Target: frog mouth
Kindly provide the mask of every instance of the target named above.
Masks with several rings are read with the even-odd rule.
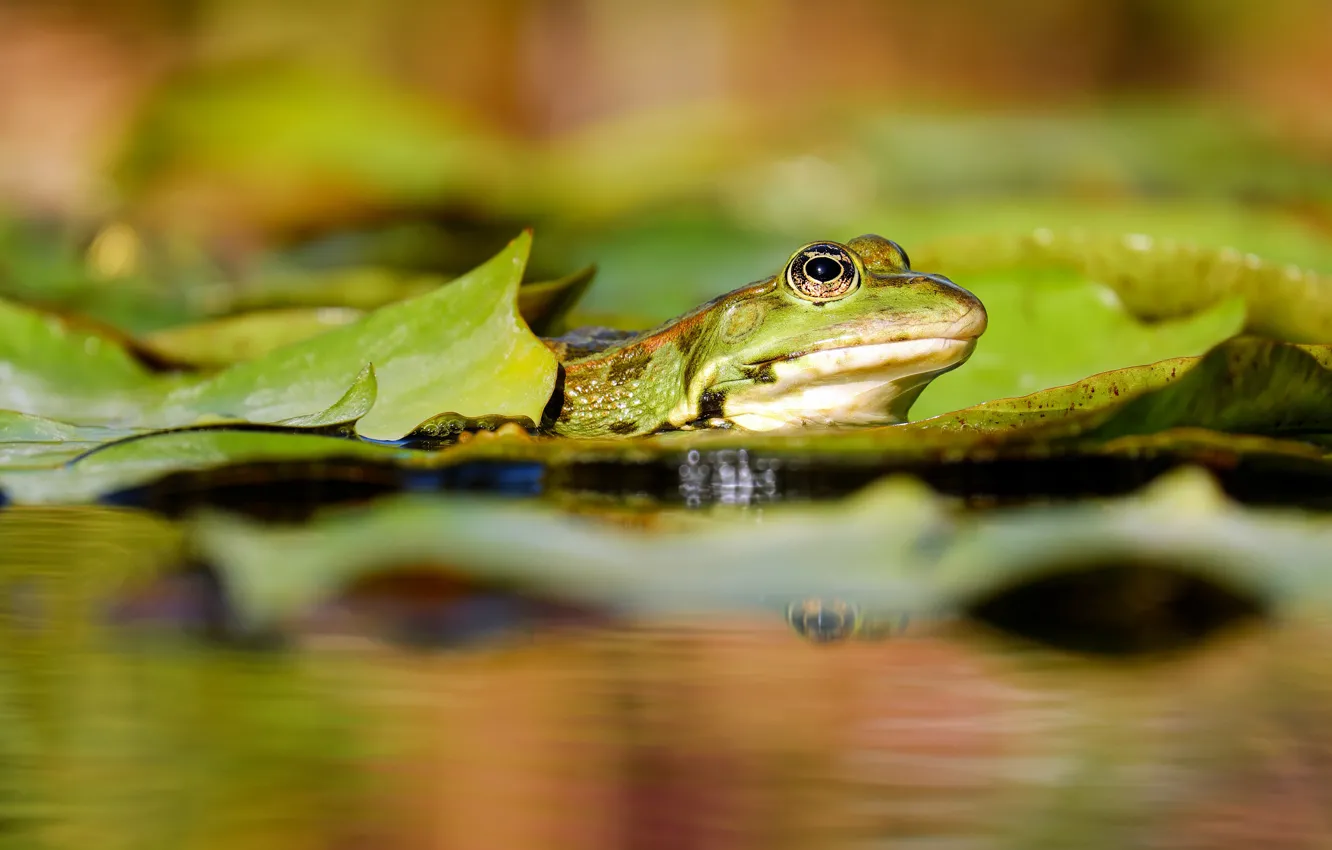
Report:
[[[933,378],[964,363],[976,346],[976,338],[933,337],[882,343],[872,343],[795,353],[749,365],[750,378],[719,385],[713,389],[722,393],[722,415],[738,427],[759,431],[802,426],[867,426],[905,423],[910,405]]]

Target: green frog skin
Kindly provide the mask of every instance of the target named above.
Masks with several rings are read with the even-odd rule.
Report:
[[[556,435],[581,438],[642,435],[665,430],[726,426],[755,431],[808,427],[889,425],[904,422],[911,404],[933,378],[966,362],[987,324],[986,310],[974,295],[941,276],[912,271],[906,254],[894,241],[867,234],[845,243],[815,242],[798,249],[776,275],[727,293],[653,330],[627,336],[608,331],[592,337],[574,335],[546,342],[563,359],[561,380],[547,414],[547,429]]]

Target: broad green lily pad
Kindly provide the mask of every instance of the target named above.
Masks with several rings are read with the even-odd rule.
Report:
[[[286,345],[306,340],[334,328],[350,324],[363,316],[363,311],[348,307],[287,307],[261,310],[162,329],[140,339],[142,347],[164,361],[182,367],[218,369],[240,362],[256,359]]]
[[[1130,434],[1146,434],[1171,428],[1198,427],[1230,432],[1280,436],[1332,433],[1332,346],[1296,345],[1247,336],[1223,343],[1201,357],[1180,358],[1098,374],[1078,382],[1017,398],[999,400],[916,423],[906,427],[1012,432],[1023,439],[1047,439],[1070,436],[1115,437]]]
[[[489,262],[435,291],[379,309],[359,321],[206,377],[150,374],[121,349],[92,334],[66,327],[53,318],[0,302],[0,357],[11,373],[0,389],[0,405],[18,412],[82,424],[138,428],[169,428],[208,422],[240,420],[314,427],[361,418],[360,433],[375,439],[397,439],[437,413],[450,412],[473,416],[491,414],[538,419],[552,391],[557,365],[551,352],[524,326],[515,306],[516,292],[530,247],[531,233],[524,233]]]
[[[424,295],[383,307],[357,322],[238,365],[169,395],[162,408],[170,419],[185,411],[236,412],[255,421],[278,421],[329,405],[368,362],[375,366],[379,399],[357,426],[358,432],[371,439],[398,439],[441,411],[469,416],[491,414],[528,417],[537,422],[553,388],[557,365],[552,353],[524,325],[516,310],[516,293],[531,244],[531,233],[525,232],[491,260],[450,283]]]
[[[0,409],[0,469],[12,469],[22,467],[46,468],[63,463],[99,445],[142,432],[135,429],[115,429],[92,426],[81,426]]]
[[[345,293],[338,287],[314,287],[295,298],[276,297],[281,293],[269,293],[275,301],[309,302],[303,306],[268,306],[205,321],[162,329],[136,340],[139,348],[161,361],[183,368],[217,369],[262,357],[280,348],[303,341],[360,320],[368,310],[411,297],[421,296],[449,283],[451,279],[433,275],[412,277],[410,283],[401,278],[401,286],[378,292],[361,289],[357,283],[400,279],[386,272],[354,274]],[[596,269],[589,267],[561,278],[522,284],[518,290],[518,311],[527,325],[536,333],[549,333],[558,328],[564,316],[591,283]],[[335,279],[346,280],[341,273]]]
[[[1186,317],[1148,324],[1130,313],[1109,288],[1074,275],[1032,276],[1018,285],[1001,276],[991,275],[970,279],[967,285],[986,305],[990,325],[965,365],[935,379],[909,411],[913,419],[923,419],[1000,398],[1025,395],[1039,390],[1071,383],[1087,376],[1130,365],[1147,364],[1171,358],[1199,354],[1241,331],[1245,324],[1245,303],[1235,298]]]

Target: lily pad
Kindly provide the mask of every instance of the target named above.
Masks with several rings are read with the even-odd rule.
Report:
[[[515,306],[517,288],[531,246],[531,233],[525,232],[491,260],[454,281],[424,295],[383,307],[357,322],[241,364],[170,394],[162,408],[169,420],[193,411],[239,414],[254,421],[279,421],[327,406],[368,362],[375,365],[379,400],[357,426],[358,432],[372,439],[399,439],[428,418],[443,412],[526,416],[537,421],[553,389],[557,365],[552,353],[524,326]]]
[[[537,421],[552,391],[557,366],[553,356],[522,322],[515,307],[516,292],[530,246],[531,233],[524,233],[493,259],[447,285],[426,294],[382,308],[361,320],[206,377],[150,374],[121,349],[95,335],[67,327],[52,317],[0,302],[0,359],[10,374],[0,387],[0,404],[18,412],[79,423],[138,428],[162,428],[234,420],[316,427],[363,416],[360,432],[370,438],[397,439],[439,412],[525,416]]]
[[[142,417],[141,411],[182,379],[152,375],[124,350],[98,335],[66,324],[56,317],[0,300],[0,367],[4,378],[0,382],[0,407],[31,415],[85,424],[132,424]]]
[[[260,461],[297,461],[331,459],[400,460],[410,453],[404,449],[339,437],[298,432],[209,428],[152,433],[103,444],[95,444],[73,458],[57,456],[61,466],[41,468],[11,468],[0,473],[0,487],[11,500],[20,504],[56,504],[91,502],[119,490],[148,483],[174,472],[204,470],[235,464]]]
[[[1244,302],[1234,298],[1187,317],[1148,324],[1128,311],[1110,288],[1075,275],[1030,275],[1020,285],[1002,276],[988,275],[967,280],[967,285],[983,302],[989,315],[989,327],[965,365],[935,379],[911,408],[912,419],[922,419],[1000,398],[1025,395],[1046,388],[1060,386],[1107,370],[1201,353],[1242,330],[1246,322]]]
[[[368,310],[410,297],[416,297],[448,284],[451,280],[432,275],[411,277],[411,284],[374,293],[353,286],[350,292],[324,286],[301,294],[300,298],[272,298],[276,293],[269,292],[271,300],[309,302],[309,306],[262,307],[238,314],[158,330],[137,341],[137,346],[158,361],[184,368],[219,369],[237,363],[256,359],[278,349],[360,320]],[[551,333],[590,284],[596,271],[592,266],[558,279],[522,284],[518,290],[518,311],[533,333]],[[371,279],[382,281],[390,276],[388,272],[375,273]],[[350,278],[353,283],[367,280],[363,273]],[[344,272],[335,276],[343,281]]]
[[[10,469],[22,467],[48,467],[60,464],[99,445],[142,432],[134,429],[116,429],[93,426],[82,426],[0,409],[0,469]]]
[[[1250,337],[1225,341],[1202,357],[1181,358],[1098,374],[1078,382],[1017,398],[998,400],[917,423],[908,427],[1010,432],[1024,439],[1049,439],[1075,435],[1110,438],[1131,434],[1145,434],[1176,427],[1199,427],[1222,431],[1277,436],[1332,433],[1332,346],[1303,346]]]
[[[1322,343],[1332,338],[1332,279],[1299,262],[1281,258],[1309,256],[1316,263],[1332,262],[1325,243],[1286,245],[1277,241],[1278,230],[1268,234],[1256,233],[1230,244],[1215,245],[1201,240],[1154,236],[1147,232],[1115,234],[1092,230],[1057,231],[1047,227],[1028,232],[947,237],[921,246],[914,256],[966,279],[1004,269],[1010,274],[1034,274],[1071,271],[1111,289],[1132,314],[1148,321],[1177,318],[1205,310],[1229,298],[1240,298],[1247,307],[1247,331],[1293,342]],[[1278,253],[1267,255],[1254,252],[1270,241]],[[1236,249],[1235,244],[1254,246],[1247,250]]]
[[[219,369],[236,363],[255,359],[281,347],[308,339],[334,328],[350,324],[363,316],[363,311],[348,307],[293,308],[266,309],[159,330],[142,338],[139,345],[161,360],[182,368]]]

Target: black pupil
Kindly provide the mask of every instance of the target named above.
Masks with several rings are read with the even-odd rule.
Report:
[[[843,270],[841,263],[832,258],[823,256],[810,259],[805,265],[804,270],[807,276],[821,282],[828,282],[841,276]]]

